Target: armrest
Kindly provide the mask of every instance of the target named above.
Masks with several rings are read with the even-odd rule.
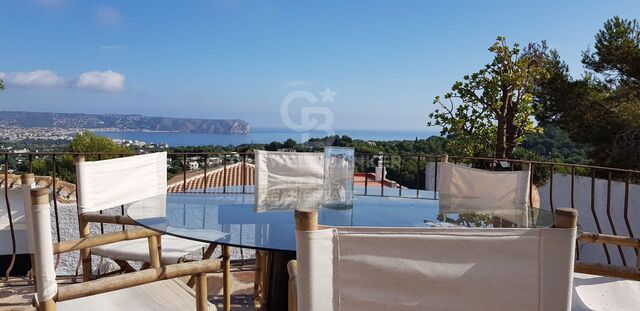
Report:
[[[115,224],[130,225],[139,226],[136,222],[128,216],[122,215],[111,215],[92,213],[85,213],[80,215],[80,216],[84,221],[89,222],[104,223]]]
[[[637,267],[615,266],[617,265],[594,263],[589,263],[576,261],[574,265],[574,272],[598,275],[610,277],[614,277],[640,281],[640,256],[637,259]],[[577,242],[605,244],[609,244],[626,247],[631,247],[637,250],[640,249],[640,239],[631,237],[584,232],[577,238]]]
[[[578,237],[578,241],[582,242],[591,243],[610,244],[628,247],[640,248],[640,239],[629,237],[618,236],[614,235],[600,234],[584,232]]]
[[[580,262],[578,261],[574,263],[574,272],[597,275],[620,278],[628,279],[638,281],[640,281],[640,270],[634,267],[627,267],[612,265],[596,263],[592,263]]]
[[[297,260],[292,260],[287,263],[287,268],[289,276],[288,287],[288,311],[297,311]]]
[[[142,285],[147,283],[186,276],[212,272],[219,270],[221,265],[219,260],[209,259],[208,260],[170,265],[158,268],[154,268],[136,272],[110,277],[59,287],[56,301],[64,301],[103,293],[132,287]]]
[[[158,232],[147,229],[134,229],[136,230],[131,230],[108,233],[100,235],[90,236],[78,239],[65,241],[53,244],[53,250],[54,254],[58,254],[68,252],[79,250],[126,240],[130,240],[161,235]]]

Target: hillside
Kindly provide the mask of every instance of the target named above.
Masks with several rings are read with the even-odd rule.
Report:
[[[1,111],[0,116],[0,127],[18,127],[31,128],[35,127],[76,128],[98,129],[103,128],[115,128],[128,131],[171,131],[195,133],[219,133],[246,134],[251,129],[246,121],[238,119],[203,119],[160,117],[151,117],[140,115],[132,115],[110,114],[100,115],[92,114],[70,113],[28,112],[21,112]]]

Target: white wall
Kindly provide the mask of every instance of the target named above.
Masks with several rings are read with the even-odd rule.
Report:
[[[591,209],[591,177],[576,176],[574,183],[574,204],[579,213],[579,224],[583,231],[597,233],[595,218]],[[625,223],[624,214],[625,183],[613,181],[611,185],[610,206],[612,221],[618,235],[629,236],[629,232]],[[613,234],[613,230],[607,215],[607,180],[595,179],[595,187],[594,209],[600,224],[603,233]],[[553,198],[554,208],[563,207],[571,207],[571,175],[555,173],[553,177]],[[640,185],[632,184],[629,187],[628,219],[634,236],[640,235]],[[580,260],[605,263],[607,262],[603,246],[594,244],[583,244],[580,248]],[[542,208],[549,210],[551,199],[550,183],[548,182],[539,189]],[[622,264],[621,257],[617,247],[607,247],[613,264]],[[635,265],[635,252],[630,248],[623,249],[628,265]]]
[[[16,250],[17,254],[24,254],[28,253],[28,249],[26,233],[24,221],[24,217],[22,193],[20,188],[8,188],[9,199],[9,203],[11,207],[11,213],[16,241]],[[6,204],[5,191],[4,187],[0,187],[0,255],[13,254],[12,243],[8,212]]]

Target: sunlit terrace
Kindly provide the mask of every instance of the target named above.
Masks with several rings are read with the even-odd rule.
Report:
[[[637,306],[640,275],[638,268],[638,245],[640,189],[637,182],[640,172],[584,165],[410,154],[354,154],[350,178],[352,196],[338,196],[346,205],[327,205],[326,175],[338,176],[325,170],[326,153],[263,153],[204,154],[162,153],[140,156],[121,156],[109,154],[2,154],[2,249],[5,271],[0,307],[9,310],[48,309],[32,295],[47,278],[38,278],[38,263],[44,260],[55,273],[58,294],[51,299],[66,309],[67,303],[104,292],[121,297],[104,299],[134,299],[122,289],[153,281],[173,283],[159,290],[160,295],[174,295],[177,289],[192,293],[181,308],[216,308],[222,310],[304,310],[299,303],[309,303],[303,292],[312,295],[322,283],[308,258],[300,257],[300,234],[310,218],[325,227],[356,228],[407,228],[419,237],[433,229],[439,235],[455,232],[457,237],[447,243],[469,243],[457,228],[483,236],[489,232],[530,235],[572,226],[571,217],[576,216],[571,242],[545,250],[553,263],[527,259],[537,252],[526,240],[503,240],[496,244],[481,240],[463,245],[469,252],[449,252],[440,239],[426,239],[391,252],[366,250],[385,265],[395,265],[419,254],[418,265],[407,271],[426,271],[424,277],[398,280],[408,286],[424,288],[423,299],[430,299],[428,282],[442,282],[443,287],[459,282],[493,284],[496,280],[517,278],[524,288],[555,285],[542,283],[541,276],[565,271],[564,284],[572,286],[564,298],[555,296],[554,303],[569,300],[574,310],[631,310]],[[47,232],[29,232],[38,222],[28,220],[30,206],[46,206],[51,226]],[[55,255],[35,256],[41,243],[29,242],[33,236],[50,237]],[[488,289],[480,291],[483,297],[499,300],[501,294]],[[463,268],[468,272],[442,279],[439,275]],[[177,174],[165,175],[173,163],[185,168]],[[502,263],[501,269],[483,262],[483,256]],[[493,251],[478,258],[476,247],[488,247]],[[47,162],[47,167],[34,172],[35,160]],[[349,273],[333,271],[349,285]],[[311,256],[335,258],[330,250],[323,252]],[[109,170],[92,170],[94,162],[99,167],[103,162]],[[169,181],[158,187],[156,174]],[[339,246],[344,256],[355,247]],[[494,281],[482,278],[488,273],[497,274]],[[507,306],[514,301],[506,299],[495,306]],[[147,165],[151,155],[160,166]],[[347,269],[356,272],[365,261]],[[99,206],[98,210],[82,211],[90,206]],[[549,241],[566,239],[556,236]],[[304,277],[305,272],[317,279]],[[385,290],[398,290],[384,285]],[[468,270],[475,264],[481,268]]]

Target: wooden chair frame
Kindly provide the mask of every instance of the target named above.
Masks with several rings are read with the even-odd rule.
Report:
[[[47,311],[56,310],[56,302],[65,301],[137,286],[153,282],[191,275],[195,278],[196,307],[198,311],[208,310],[206,274],[220,269],[221,265],[219,260],[210,259],[185,263],[181,263],[160,267],[160,257],[158,245],[159,233],[146,229],[138,229],[126,231],[114,232],[96,236],[89,236],[53,244],[53,255],[74,251],[81,251],[93,247],[110,243],[147,237],[149,248],[151,269],[90,281],[59,287],[56,296],[50,300],[39,302],[38,306],[40,310]],[[49,203],[49,192],[47,188],[32,189],[32,205],[41,205]]]
[[[80,238],[86,238],[91,236],[90,223],[114,224],[134,226],[140,225],[128,216],[124,215],[108,215],[96,213],[79,213],[78,217],[79,221]],[[224,311],[230,311],[231,284],[230,271],[230,262],[231,252],[228,246],[222,246],[223,287]],[[80,248],[80,258],[82,265],[83,283],[92,279],[91,246]],[[162,249],[160,234],[156,233],[157,237],[153,242],[149,241],[150,245],[150,253],[152,248],[158,252],[158,263],[151,262],[143,264],[142,269],[154,268],[158,268],[162,263],[161,259]],[[126,260],[113,260],[120,267],[122,272],[132,272],[136,271]],[[218,244],[210,244],[203,253],[203,260],[210,259]],[[196,277],[192,276],[187,283],[188,286],[193,288],[197,281]],[[85,162],[85,157],[79,154],[76,158],[76,163]]]
[[[603,244],[609,244],[624,247],[629,247],[634,248],[636,255],[636,266],[634,267],[619,266],[610,264],[590,263],[576,261],[574,268],[575,272],[628,279],[638,281],[640,281],[640,239],[636,238],[612,235],[591,233],[585,232],[580,235],[577,240],[577,242]]]
[[[318,220],[318,214],[316,210],[295,210],[295,224],[296,230],[303,231],[316,231],[319,229]],[[566,208],[557,208],[554,212],[554,223],[552,228],[577,228],[577,218],[578,214],[577,210]],[[297,290],[296,286],[297,268],[297,260],[293,260],[288,263],[289,281],[288,308],[289,311],[297,311]]]

